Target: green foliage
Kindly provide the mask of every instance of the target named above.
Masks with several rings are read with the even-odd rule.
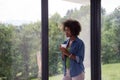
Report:
[[[25,24],[24,24],[20,26],[14,26],[6,24],[0,24],[0,56],[0,77],[3,77],[8,79],[9,80],[28,80],[33,77],[37,77],[38,72],[37,61],[36,61],[38,51],[40,54],[41,50],[40,48],[41,39],[40,32],[41,34],[40,22],[35,22],[37,23]]]
[[[61,54],[59,50],[59,47],[62,42],[63,42],[64,38],[63,33],[59,28],[58,26],[60,23],[61,18],[59,14],[56,13],[52,16],[51,17],[49,20],[49,74],[50,76],[53,75],[60,73],[61,73],[62,69],[63,68],[59,65],[62,65],[61,61],[62,63],[61,58]]]
[[[83,19],[88,20],[90,19],[84,19],[86,18],[90,18],[89,15],[90,17],[89,13],[90,15],[90,6],[89,5],[87,6],[81,6],[80,9],[77,10],[76,8],[74,9],[68,10],[65,17],[63,18],[68,19],[75,19],[81,22],[82,23],[81,21],[83,21],[84,23]],[[84,21],[86,22],[88,21]]]
[[[106,64],[107,63],[109,63],[120,62],[120,34],[119,36],[120,32],[120,10],[116,8],[113,13],[110,14],[105,17],[105,22],[102,28],[102,56],[101,54],[102,58],[102,62]]]
[[[0,77],[6,77],[7,79],[11,79],[11,72],[12,58],[12,54],[11,56],[12,52],[11,50],[13,49],[11,49],[12,41],[11,39],[12,35],[12,28],[8,27],[6,26],[8,25],[0,24]]]
[[[14,35],[12,49],[13,47],[13,53],[12,58],[13,56],[13,61],[14,61],[12,65],[12,71],[13,79],[18,79],[27,80],[33,77],[37,77],[37,75],[38,69],[36,59],[37,61],[36,57],[37,58],[36,56],[39,51],[40,54],[40,41],[41,43],[40,38],[40,22],[36,22],[38,23],[25,24],[21,26],[15,27],[14,28]]]

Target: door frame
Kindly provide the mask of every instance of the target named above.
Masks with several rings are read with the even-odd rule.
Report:
[[[91,80],[101,80],[101,0],[90,0],[90,9],[91,15],[90,13],[91,18],[91,22],[90,20],[91,26],[90,25],[91,32],[90,36],[91,38],[91,45],[90,43],[91,47]],[[48,66],[49,68],[48,61],[48,56],[49,58],[48,54],[49,56],[48,48],[49,44],[47,43],[49,43],[48,36],[49,38],[48,33],[48,24],[49,26],[48,21],[49,23],[48,18],[48,0],[41,0],[41,14],[42,12],[41,16],[43,17],[41,17],[42,33],[42,80],[48,80],[49,76],[48,77],[49,71]]]

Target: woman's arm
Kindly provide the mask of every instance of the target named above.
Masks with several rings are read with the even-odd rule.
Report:
[[[60,49],[62,53],[62,55],[64,55],[65,57],[65,55],[70,58],[74,60],[76,59],[76,56],[72,54],[69,52],[68,51],[66,48],[62,48],[62,46]]]

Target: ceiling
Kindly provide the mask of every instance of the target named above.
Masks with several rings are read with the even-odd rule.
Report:
[[[85,4],[89,4],[90,2],[90,0],[64,0],[67,1],[77,3],[85,5]]]

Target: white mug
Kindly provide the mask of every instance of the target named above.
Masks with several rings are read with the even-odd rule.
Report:
[[[67,44],[61,44],[61,47],[66,48],[67,46]]]

